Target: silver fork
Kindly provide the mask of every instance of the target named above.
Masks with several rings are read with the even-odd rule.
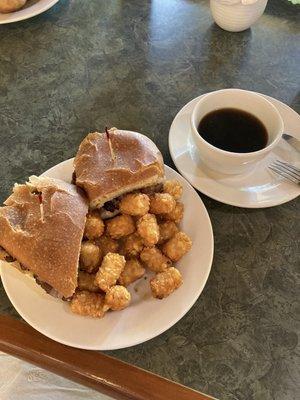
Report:
[[[281,176],[282,176],[286,179],[299,185],[300,183],[300,169],[288,163],[279,160],[275,160],[269,167],[270,169]]]

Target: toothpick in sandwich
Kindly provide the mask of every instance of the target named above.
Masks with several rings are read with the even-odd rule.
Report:
[[[106,136],[108,141],[110,150],[111,156],[112,161],[114,162],[116,157],[115,156],[114,150],[113,149],[111,140],[108,128],[106,126],[105,128]]]

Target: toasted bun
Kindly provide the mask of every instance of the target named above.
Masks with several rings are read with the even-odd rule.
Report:
[[[28,183],[21,185],[15,185],[13,193],[5,202],[5,206],[0,208],[0,246],[21,265],[22,269],[28,270],[36,279],[49,285],[61,296],[67,298],[73,295],[77,284],[77,276],[79,256],[88,206],[86,198],[80,193],[80,189],[73,185],[59,180],[42,177],[31,177]]]
[[[27,0],[0,0],[0,13],[8,13],[13,12],[19,9],[24,6]]]
[[[74,164],[76,179],[76,184],[84,189],[88,196],[90,203],[90,207],[94,208],[101,207],[104,203],[113,199],[125,193],[161,182],[164,178],[164,167],[162,155],[154,143],[144,135],[130,131],[119,130],[113,128],[109,130],[109,140],[106,133],[90,133],[81,143],[77,154],[75,158]]]

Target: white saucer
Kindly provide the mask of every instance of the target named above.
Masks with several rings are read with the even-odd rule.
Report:
[[[214,199],[227,204],[240,207],[253,208],[261,208],[275,206],[289,201],[300,195],[300,186],[291,183],[276,175],[266,167],[275,159],[281,159],[296,165],[300,164],[300,154],[282,139],[277,147],[263,160],[251,172],[244,175],[227,175],[218,173],[211,170],[206,167],[201,160],[201,156],[195,146],[190,131],[190,115],[195,105],[204,94],[186,104],[178,113],[172,123],[169,134],[169,149],[173,160],[177,168],[184,177],[197,189],[206,195]],[[262,95],[267,99],[279,110],[284,122],[285,132],[291,134],[300,140],[300,116],[288,106],[281,102],[268,96]]]
[[[176,265],[183,275],[183,285],[170,296],[163,300],[154,299],[151,295],[149,285],[149,272],[146,280],[143,278],[128,287],[132,297],[131,305],[121,312],[110,312],[102,319],[94,319],[73,314],[66,303],[47,294],[37,285],[33,279],[21,273],[16,269],[0,262],[1,279],[5,290],[11,302],[22,318],[34,328],[46,336],[61,343],[75,347],[92,350],[109,350],[118,349],[142,343],[162,333],[171,327],[185,315],[199,297],[205,285],[210,272],[213,256],[213,234],[210,219],[205,207],[199,196],[189,183],[176,172],[170,168],[166,167],[166,176],[170,179],[177,179],[183,186],[183,192],[182,201],[185,205],[185,212],[181,227],[193,240],[192,250],[181,260]],[[73,170],[73,160],[71,159],[57,165],[43,174],[50,177],[62,179],[70,182]]]
[[[17,11],[10,13],[4,14],[0,13],[0,24],[4,24],[11,23],[27,19],[42,13],[44,12],[56,4],[60,0],[29,0],[24,7]]]

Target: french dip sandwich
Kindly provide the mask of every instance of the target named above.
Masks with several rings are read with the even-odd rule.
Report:
[[[25,185],[15,185],[12,194],[0,209],[0,260],[34,277],[36,281],[49,294],[69,301],[71,311],[76,314],[102,319],[108,310],[119,311],[129,306],[132,297],[128,287],[145,275],[147,270],[156,275],[149,281],[149,288],[156,299],[164,299],[180,287],[183,282],[182,275],[175,265],[191,248],[193,242],[180,228],[179,224],[183,217],[184,207],[180,200],[183,190],[182,185],[176,180],[165,181],[163,157],[155,144],[148,138],[140,133],[113,128],[102,133],[95,132],[87,135],[80,145],[75,159],[72,183],[44,177],[31,177]]]
[[[11,196],[4,202],[4,206],[0,208],[0,260],[8,262],[22,271],[33,276],[40,285],[49,293],[57,297],[68,298],[73,295],[77,286],[77,280],[80,252],[88,207],[86,198],[76,186],[60,180],[34,176],[25,184],[15,185]]]
[[[90,209],[100,209],[102,218],[104,219],[112,217],[118,213],[118,204],[123,195],[132,191],[145,188],[152,188],[160,184],[164,181],[164,165],[162,156],[159,150],[153,142],[148,138],[140,133],[113,128],[103,133],[90,133],[81,143],[74,161],[74,180],[78,186],[84,190],[89,200]]]
[[[0,13],[8,13],[16,11],[23,7],[26,4],[27,0],[0,0]]]

